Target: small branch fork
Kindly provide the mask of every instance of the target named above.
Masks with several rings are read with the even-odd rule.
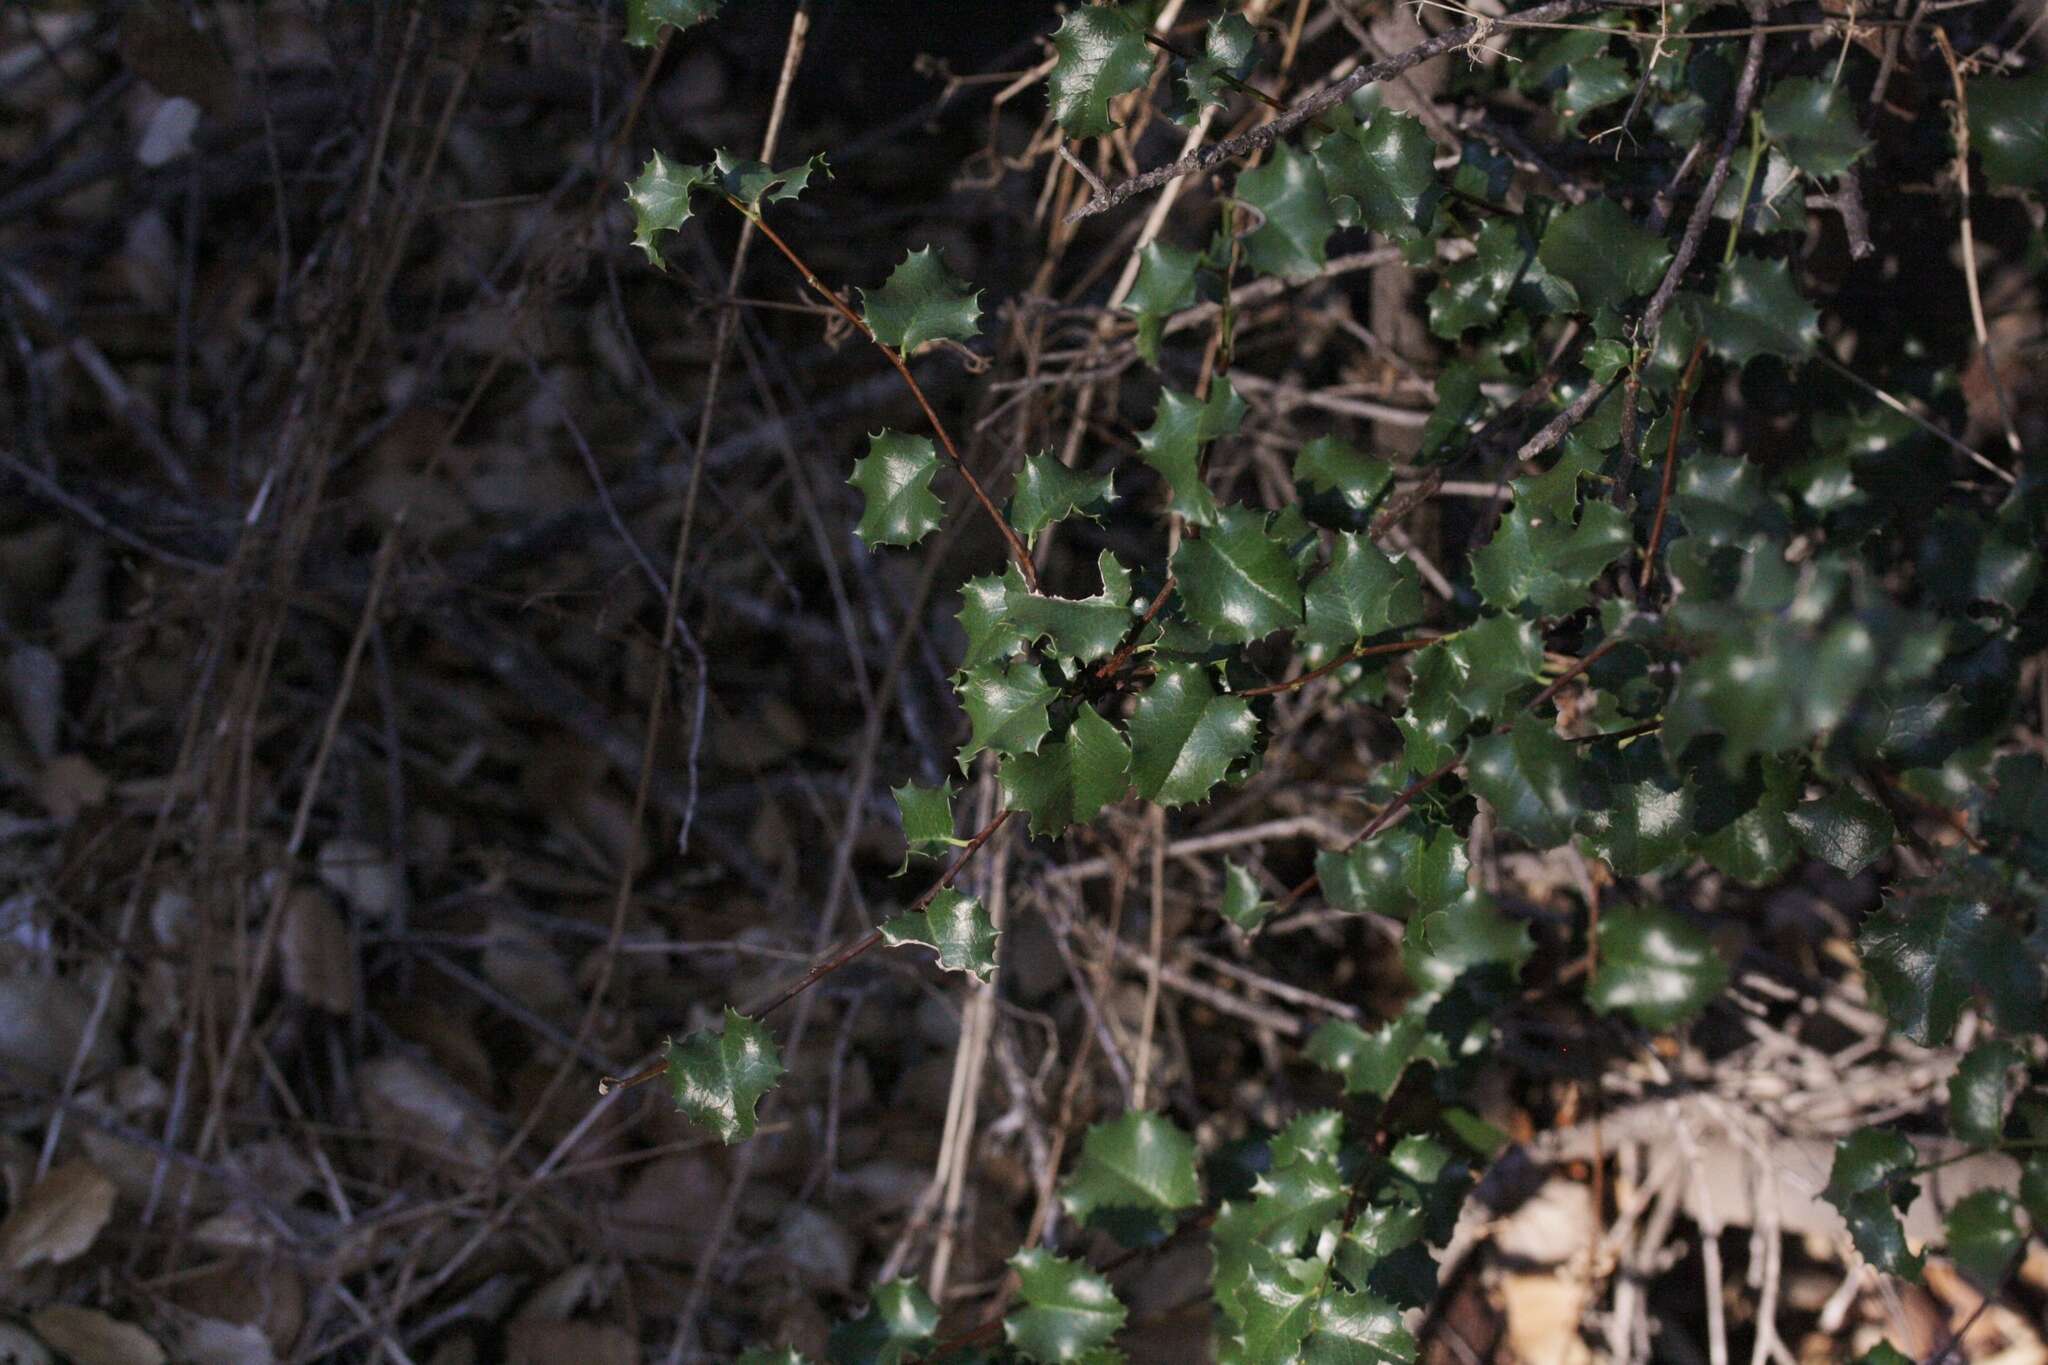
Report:
[[[1029,551],[965,461],[961,453],[902,356],[896,349],[882,342],[864,318],[820,280],[804,260],[765,220],[765,215],[751,210],[738,199],[729,197],[729,201],[753,223],[763,235],[797,269],[807,285],[880,351],[901,376],[963,480],[1002,535],[1009,553],[1033,593],[1039,590],[1037,572]]]

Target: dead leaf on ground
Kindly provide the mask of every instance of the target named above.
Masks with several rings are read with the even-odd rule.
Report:
[[[515,1321],[507,1330],[508,1358],[510,1365],[555,1365],[571,1360],[580,1365],[638,1365],[640,1354],[634,1338],[618,1327],[583,1322],[552,1322],[529,1319]]]
[[[92,1002],[88,993],[74,982],[54,977],[0,976],[0,1060],[11,1069],[57,1081],[65,1075],[84,1036]],[[97,1032],[85,1062],[86,1074],[98,1073],[118,1060],[116,1042],[104,1028]]]
[[[282,935],[283,979],[287,990],[319,1008],[341,1016],[353,1012],[357,998],[356,968],[348,934],[340,915],[326,895],[313,887],[298,887],[288,894]]]
[[[55,1303],[33,1313],[29,1319],[33,1328],[43,1339],[72,1360],[75,1365],[163,1365],[167,1357],[161,1346],[142,1329],[93,1308]]]
[[[257,1326],[231,1323],[214,1318],[190,1317],[185,1323],[179,1339],[179,1360],[194,1365],[275,1365],[276,1355],[268,1337]]]
[[[65,754],[53,758],[44,768],[37,781],[37,799],[49,815],[60,824],[71,824],[86,809],[104,802],[111,788],[110,780],[90,760],[79,754]]]
[[[371,1125],[397,1139],[418,1144],[468,1165],[480,1167],[488,1163],[493,1151],[455,1086],[409,1058],[388,1055],[365,1064],[357,1074],[357,1082]]]
[[[0,1263],[17,1272],[46,1261],[57,1265],[79,1256],[90,1247],[111,1216],[117,1188],[89,1162],[76,1160],[57,1166],[33,1186],[0,1227]]]
[[[395,865],[386,853],[361,840],[337,838],[327,841],[318,854],[318,874],[322,883],[360,914],[375,920],[387,920],[403,905],[406,891],[403,870]]]

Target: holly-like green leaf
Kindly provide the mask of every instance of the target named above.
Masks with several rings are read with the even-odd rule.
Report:
[[[1984,1188],[1962,1198],[1949,1213],[1946,1226],[1949,1253],[1959,1270],[1982,1291],[1989,1293],[1999,1288],[2018,1261],[2028,1239],[2016,1220],[2018,1205],[2011,1192]]]
[[[1411,980],[1424,995],[1433,998],[1451,990],[1468,972],[1491,974],[1513,980],[1535,949],[1526,926],[1505,916],[1488,897],[1470,891],[1447,907],[1410,921],[1402,946],[1404,965]]]
[[[913,942],[934,948],[938,954],[938,965],[945,970],[969,972],[986,982],[996,967],[995,950],[998,932],[979,901],[946,887],[933,896],[925,910],[898,915],[880,926],[883,942],[892,947]]]
[[[1038,754],[1019,754],[1004,760],[998,774],[1006,806],[1029,814],[1033,836],[1057,835],[1073,824],[1091,822],[1103,807],[1121,800],[1128,789],[1132,749],[1120,732],[1089,705],[1081,704],[1066,735],[1046,745]]]
[[[1152,55],[1145,41],[1144,4],[1128,3],[1077,7],[1069,12],[1053,40],[1055,60],[1047,82],[1052,113],[1063,130],[1071,137],[1104,136],[1118,126],[1109,115],[1109,103],[1117,96],[1142,87],[1151,75]]]
[[[904,867],[907,868],[912,857],[935,859],[943,857],[949,849],[959,842],[955,837],[952,804],[954,793],[952,783],[948,781],[935,788],[920,787],[910,782],[891,790],[900,814],[907,845]]]
[[[727,1006],[722,1035],[703,1030],[667,1044],[667,1062],[675,1103],[692,1121],[711,1131],[728,1145],[753,1136],[756,1126],[756,1105],[785,1071],[772,1037],[759,1023]]]
[[[1242,15],[1231,11],[1209,21],[1202,53],[1191,61],[1177,64],[1184,101],[1174,111],[1175,120],[1187,126],[1195,123],[1202,108],[1226,104],[1230,87],[1227,77],[1241,82],[1249,74],[1256,60],[1256,31]]]
[[[1442,269],[1438,286],[1427,298],[1430,329],[1437,336],[1454,341],[1471,327],[1495,324],[1509,303],[1510,290],[1535,261],[1535,247],[1514,223],[1492,219],[1473,237],[1474,256]],[[1439,382],[1440,400],[1444,390]]]
[[[1967,81],[1968,122],[1971,146],[1978,153],[1985,177],[1994,184],[2029,189],[2048,188],[2048,68],[2023,76],[1988,76]]]
[[[640,174],[628,187],[628,197],[634,209],[635,221],[634,243],[642,249],[655,267],[665,268],[655,241],[657,233],[679,229],[692,215],[695,191],[715,182],[709,167],[694,165],[674,166],[658,150],[653,153]]]
[[[644,47],[653,45],[659,37],[662,28],[670,26],[685,29],[716,16],[724,0],[628,0],[625,41],[630,45]]]
[[[1931,890],[1891,898],[1863,924],[1857,944],[1866,975],[1894,1028],[1922,1046],[1946,1046],[1964,1006],[1981,994],[1988,1000],[1999,1026],[2014,1032],[2040,1028],[2042,971],[2014,928],[1968,886],[1951,893]]]
[[[1963,1057],[1948,1086],[1950,1131],[1961,1141],[1980,1146],[1993,1146],[2001,1140],[2007,1108],[2014,1096],[2010,1073],[2026,1060],[2016,1046],[2001,1039],[1977,1045]]]
[[[1138,318],[1136,345],[1140,355],[1150,364],[1158,366],[1164,322],[1174,314],[1198,302],[1198,281],[1203,261],[1201,253],[1154,240],[1140,251],[1140,270],[1121,307]]]
[[[1397,917],[1404,916],[1415,907],[1416,899],[1407,882],[1407,873],[1420,852],[1421,840],[1411,830],[1395,828],[1341,852],[1327,851],[1318,854],[1315,867],[1325,898],[1335,907],[1352,913],[1375,913]]]
[[[1473,428],[1473,419],[1485,406],[1480,373],[1475,366],[1461,359],[1451,359],[1436,378],[1438,400],[1421,432],[1418,453],[1423,461],[1442,463],[1451,459],[1464,449]]]
[[[1538,257],[1550,272],[1572,285],[1585,312],[1592,313],[1621,305],[1656,286],[1672,256],[1662,236],[1641,225],[1612,199],[1594,198],[1560,212],[1544,230]]]
[[[1341,650],[1370,635],[1416,623],[1424,614],[1420,577],[1411,562],[1390,560],[1365,534],[1335,533],[1330,560],[1325,570],[1310,581],[1305,594],[1306,639],[1312,643]]]
[[[1417,1358],[1417,1343],[1404,1324],[1401,1314],[1394,1306],[1370,1294],[1332,1288],[1317,1302],[1314,1320],[1304,1342],[1301,1358],[1303,1365],[1409,1365]]]
[[[1062,1202],[1069,1215],[1087,1224],[1114,1213],[1133,1225],[1149,1226],[1161,1234],[1171,1231],[1179,1212],[1201,1203],[1201,1186],[1194,1141],[1160,1113],[1134,1110],[1114,1120],[1092,1126],[1085,1135],[1081,1160],[1063,1184]]]
[[[1404,738],[1403,766],[1410,775],[1418,777],[1432,772],[1456,756],[1456,744],[1469,726],[1470,718],[1459,703],[1461,671],[1446,645],[1432,645],[1413,656],[1406,707],[1395,721]]]
[[[1914,1192],[1912,1173],[1918,1159],[1911,1142],[1897,1132],[1864,1127],[1838,1141],[1824,1198],[1843,1215],[1858,1251],[1880,1271],[1918,1280],[1923,1258],[1908,1251],[1899,1212],[1910,1203]]]
[[[1221,909],[1222,915],[1246,933],[1254,932],[1275,907],[1274,902],[1265,898],[1258,882],[1250,870],[1234,861],[1225,860],[1224,894]]]
[[[1588,500],[1575,520],[1553,514],[1518,497],[1516,504],[1502,519],[1490,540],[1472,555],[1474,584],[1487,604],[1510,613],[1526,606],[1541,616],[1559,616],[1583,607],[1589,599],[1589,584],[1632,547],[1633,535],[1626,513],[1604,499]]]
[[[1200,466],[1201,447],[1218,438],[1237,431],[1246,407],[1223,375],[1214,381],[1206,402],[1170,389],[1162,389],[1154,424],[1138,436],[1141,457],[1164,477],[1173,494],[1170,511],[1197,525],[1212,525],[1217,517],[1217,504],[1203,482]]]
[[[1094,597],[1078,600],[1058,598],[1024,590],[1011,592],[1008,610],[1009,619],[1019,628],[1028,642],[1049,638],[1054,652],[1063,657],[1091,663],[1112,654],[1133,623],[1129,605],[1132,593],[1130,575],[1108,550],[1097,559],[1103,590]]]
[[[1588,848],[1606,861],[1620,877],[1635,878],[1665,870],[1681,858],[1692,830],[1693,798],[1692,786],[1670,770],[1659,745],[1652,740],[1633,743],[1602,743],[1591,746],[1587,758],[1594,780],[1588,784],[1589,804],[1579,824]]]
[[[1393,483],[1394,471],[1391,462],[1366,454],[1339,437],[1324,435],[1307,442],[1295,456],[1292,474],[1306,514],[1313,520],[1351,530],[1366,530],[1371,515]]]
[[[1698,1014],[1726,985],[1730,972],[1706,934],[1674,912],[1655,905],[1617,905],[1603,913],[1599,928],[1599,961],[1588,991],[1589,1002],[1603,1014],[1624,1010],[1639,1024],[1651,1030],[1668,1030]]]
[[[1443,191],[1432,163],[1436,147],[1419,120],[1409,114],[1382,107],[1374,113],[1369,123],[1324,137],[1313,153],[1321,169],[1337,221],[1345,226],[1362,225],[1397,240],[1414,240],[1427,230]]]
[[[1666,747],[1687,743],[1694,734],[1719,732],[1728,738],[1721,755],[1725,766],[1738,766],[1752,754],[1770,754],[1803,746],[1841,722],[1880,664],[1877,644],[1866,621],[1851,617],[1836,621],[1816,636],[1806,631],[1789,614],[1763,614],[1742,629],[1731,630],[1684,669],[1667,715]],[[1772,566],[1753,560],[1750,570],[1765,570]]]
[[[1994,848],[2003,851],[2039,876],[2048,877],[2048,766],[2035,754],[2013,754],[2001,758],[1994,769],[1995,791],[1983,814],[1984,834]]]
[[[878,340],[907,356],[932,340],[943,339],[962,341],[978,335],[979,290],[972,290],[946,270],[938,250],[929,246],[908,253],[879,291],[861,290],[864,318]]]
[[[1150,687],[1141,695],[1128,726],[1133,746],[1133,780],[1140,796],[1170,807],[1204,800],[1235,763],[1248,756],[1256,746],[1258,726],[1247,702],[1237,697],[1217,695],[1207,668],[1186,661],[1163,664]]]
[[[1106,1279],[1078,1261],[1065,1260],[1036,1247],[1019,1250],[1008,1263],[1018,1276],[1022,1306],[1011,1311],[1004,1321],[1005,1340],[1029,1360],[1047,1365],[1080,1360],[1108,1343],[1125,1322],[1126,1312]]]
[[[1048,706],[1057,694],[1030,664],[1019,661],[1006,661],[998,665],[986,665],[969,671],[957,690],[972,725],[971,737],[958,759],[964,769],[969,759],[986,748],[1007,756],[1036,753],[1051,727]]]
[[[1016,530],[1029,541],[1052,524],[1077,514],[1097,521],[1104,507],[1115,500],[1112,471],[1094,477],[1066,468],[1050,451],[1026,457],[1021,465],[1006,516]]]
[[[1805,303],[1792,280],[1789,262],[1741,254],[1724,269],[1714,299],[1700,306],[1702,326],[1713,352],[1739,366],[1760,355],[1771,354],[1795,364],[1808,358],[1819,341],[1818,311]]]
[[[875,1288],[868,1310],[859,1319],[833,1327],[826,1352],[833,1365],[899,1365],[930,1342],[940,1323],[940,1311],[923,1289],[906,1277]]]
[[[1008,615],[1012,593],[1028,590],[1013,562],[1003,574],[968,579],[961,587],[963,604],[957,618],[968,638],[960,668],[969,671],[1013,654],[1024,645],[1022,633]]]
[[[1473,720],[1503,718],[1510,698],[1537,679],[1542,663],[1541,634],[1531,622],[1505,616],[1488,616],[1457,633],[1455,637],[1429,649],[1442,649],[1453,671],[1456,704]]]
[[[1759,105],[1766,134],[1800,170],[1814,177],[1838,176],[1869,150],[1870,144],[1858,128],[1854,106],[1847,89],[1832,82],[1800,78],[1778,80]]]
[[[1822,798],[1802,804],[1786,816],[1806,852],[1853,878],[1891,847],[1896,833],[1893,821],[1884,808],[1859,796],[1855,791],[1845,786],[1835,788]]]
[[[1199,538],[1187,538],[1171,561],[1188,617],[1219,643],[1250,643],[1274,632],[1304,624],[1304,598],[1287,546],[1269,533],[1267,516],[1262,510],[1236,505],[1221,509],[1216,520]]]
[[[1424,1021],[1412,1014],[1405,1014],[1370,1032],[1342,1019],[1326,1020],[1311,1037],[1304,1052],[1310,1062],[1343,1078],[1345,1095],[1367,1094],[1383,1100],[1392,1094],[1410,1063],[1425,1053],[1429,1040]]]
[[[1765,757],[1739,781],[1730,781],[1718,765],[1708,764],[1690,770],[1696,793],[1695,810],[1696,847],[1715,867],[1749,886],[1761,885],[1783,875],[1797,853],[1796,837],[1788,818],[1801,786],[1799,765],[1774,757]]]
[[[1574,63],[1569,67],[1567,83],[1552,102],[1559,116],[1568,121],[1580,120],[1587,113],[1628,96],[1635,89],[1636,81],[1631,77],[1626,59],[1602,54]]]
[[[1326,261],[1326,240],[1338,225],[1322,173],[1315,159],[1285,143],[1278,143],[1270,162],[1238,175],[1235,195],[1261,215],[1264,223],[1243,239],[1245,258],[1255,272],[1299,281],[1314,277]]]
[[[1418,1204],[1404,1199],[1394,1203],[1370,1203],[1363,1207],[1339,1240],[1334,1259],[1335,1270],[1353,1287],[1380,1296],[1401,1307],[1423,1307],[1436,1296],[1436,1266],[1423,1242],[1426,1218]]]
[[[1238,1357],[1250,1365],[1279,1365],[1304,1359],[1303,1345],[1315,1317],[1317,1306],[1327,1286],[1328,1268],[1322,1261],[1287,1258],[1255,1243],[1246,1249],[1244,1278],[1237,1291],[1236,1319],[1242,1348]]]
[[[824,157],[816,154],[807,162],[780,169],[773,168],[764,163],[740,157],[721,149],[714,153],[711,168],[720,191],[734,199],[749,216],[757,215],[762,204],[795,200],[806,189],[813,175],[829,177],[830,172]]]
[[[1471,787],[1494,806],[1502,827],[1539,849],[1567,843],[1582,809],[1581,757],[1573,746],[1557,736],[1551,724],[1532,715],[1518,716],[1509,731],[1475,740],[1468,751],[1467,774]]]
[[[912,546],[940,524],[944,507],[929,484],[937,469],[937,452],[931,440],[890,430],[871,435],[869,453],[858,460],[847,483],[863,492],[865,506],[856,532],[867,546]]]

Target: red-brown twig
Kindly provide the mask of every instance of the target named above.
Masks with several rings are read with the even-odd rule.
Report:
[[[1392,641],[1356,648],[1292,679],[1237,691],[1234,695],[1245,698],[1277,694],[1296,690],[1353,662],[1367,658],[1407,652],[1425,647],[1443,637],[1431,636]]]
[[[1031,591],[1038,591],[1037,571],[1027,548],[971,470],[901,354],[878,338],[869,324],[834,291],[825,285],[787,242],[767,224],[763,215],[751,212],[747,215],[767,240],[781,252],[800,273],[807,285],[882,352],[904,381],[963,480],[1001,534]],[[733,199],[734,206],[746,214],[746,206]]]
[[[1654,572],[1656,554],[1665,523],[1674,486],[1678,444],[1690,391],[1706,346],[1706,338],[1701,338],[1695,344],[1687,363],[1673,406],[1670,431],[1659,496],[1647,546],[1644,554],[1639,589],[1647,591]]]
[[[1095,675],[1098,679],[1109,679],[1122,669],[1133,653],[1145,627],[1155,619],[1177,586],[1177,580],[1170,574],[1158,593],[1115,652],[1096,668]]]
[[[883,941],[881,931],[877,928],[813,967],[800,978],[760,1006],[744,1012],[754,1019],[762,1019],[821,980],[860,957]],[[1005,809],[997,814],[991,822],[971,838],[946,873],[928,888],[904,913],[912,914],[922,912],[943,891],[949,888],[960,874],[994,835],[1015,814],[1013,810]]]

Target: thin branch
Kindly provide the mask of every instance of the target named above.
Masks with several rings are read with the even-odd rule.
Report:
[[[1437,642],[1442,636],[1429,636],[1405,639],[1358,647],[1292,679],[1237,691],[1234,695],[1245,698],[1279,694],[1296,690],[1349,664],[1362,659],[1409,652]]]
[[[1656,555],[1663,531],[1674,486],[1679,441],[1688,400],[1697,371],[1706,347],[1706,340],[1703,336],[1695,343],[1682,377],[1671,411],[1671,426],[1657,504],[1644,555],[1638,589],[1646,592],[1654,573]]]
[[[731,201],[798,270],[805,282],[887,358],[906,384],[953,464],[999,532],[1032,592],[1038,590],[1037,571],[1027,547],[999,510],[971,470],[901,354],[880,340],[864,318],[841,299],[837,292],[826,286],[786,241],[768,225],[763,215],[749,212],[737,199]]]

